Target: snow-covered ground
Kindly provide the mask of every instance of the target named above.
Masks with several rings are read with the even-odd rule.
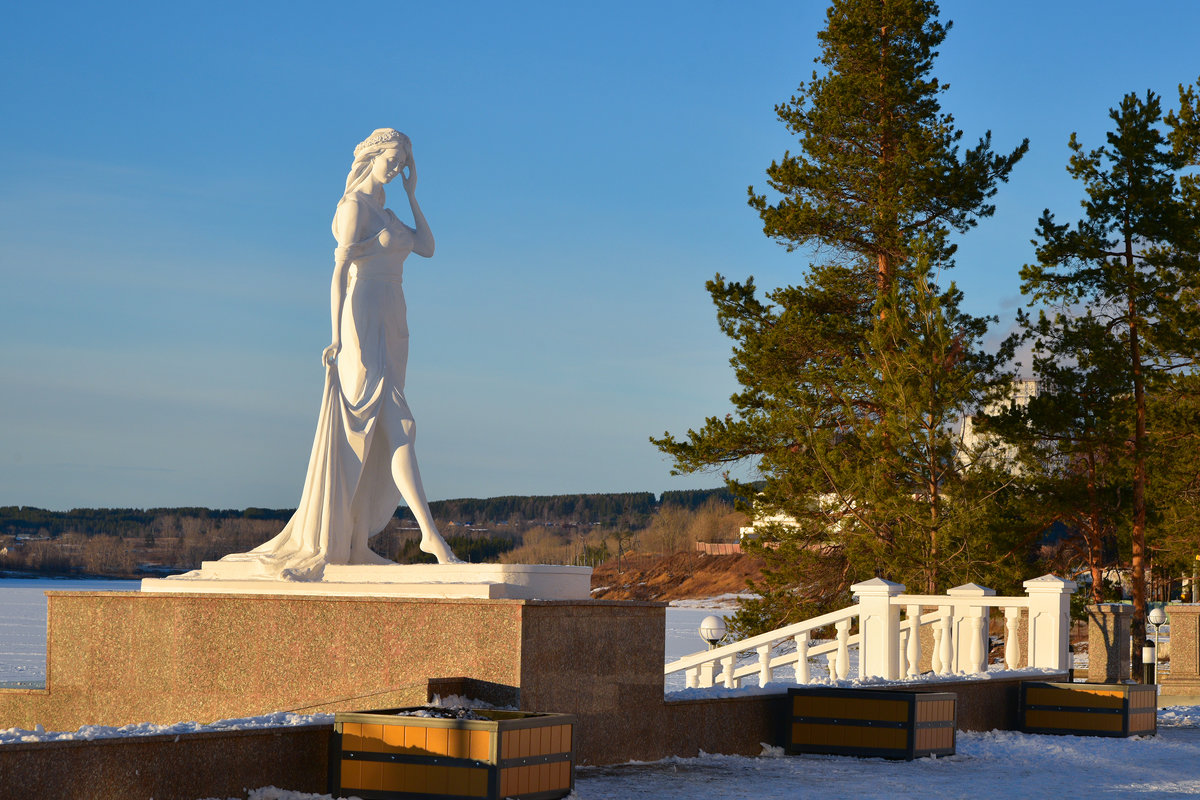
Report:
[[[1124,739],[1036,736],[1012,732],[958,733],[956,756],[904,762],[822,756],[787,756],[769,748],[758,758],[711,755],[695,758],[578,769],[573,800],[708,800],[787,800],[847,798],[1040,798],[1049,795],[1096,798],[1200,796],[1200,706],[1160,708],[1158,737]],[[78,582],[36,586],[31,582],[0,581],[0,680],[40,680],[44,672],[44,602],[40,593],[47,588],[131,588],[128,583],[117,586]],[[695,602],[667,609],[667,662],[704,648],[697,631],[701,619],[715,610]],[[66,733],[0,731],[0,742],[57,738],[84,739],[111,736],[183,732],[200,728],[193,722],[169,726],[130,726],[120,729],[94,727]],[[236,800],[318,800],[329,795],[310,795],[273,787],[261,787]],[[262,718],[226,721],[221,727],[249,727],[276,724],[301,724],[326,718],[270,715]]]
[[[847,798],[902,800],[908,798],[1001,798],[1085,797],[1089,799],[1142,797],[1169,798],[1200,795],[1200,727],[1169,727],[1173,715],[1196,724],[1199,709],[1163,709],[1158,737],[1115,739],[1026,735],[1014,732],[958,733],[956,756],[902,762],[829,756],[786,756],[777,750],[768,750],[758,758],[712,755],[695,758],[577,769],[574,800],[824,800]],[[282,791],[269,787],[249,793],[249,800],[316,800],[330,797]]]

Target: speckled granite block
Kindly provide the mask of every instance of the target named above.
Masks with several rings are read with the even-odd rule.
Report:
[[[425,702],[431,679],[461,677],[488,689],[490,700],[517,702],[522,710],[576,713],[581,720],[580,763],[602,763],[614,753],[602,731],[662,703],[665,615],[663,604],[590,601],[466,600],[304,596],[167,594],[131,592],[49,592],[47,687],[45,691],[0,690],[0,726],[72,731],[84,724],[119,725],[138,722],[213,721],[287,710],[305,713],[397,707]]]
[[[1086,606],[1088,618],[1088,681],[1095,683],[1119,683],[1130,678],[1131,664],[1130,638],[1133,609],[1130,605],[1106,603]]]
[[[1200,604],[1173,604],[1166,607],[1170,626],[1170,672],[1161,677],[1161,694],[1165,696],[1191,696],[1200,695]]]
[[[47,691],[15,706],[10,697],[0,694],[0,723],[25,727],[37,722],[49,729],[72,729],[83,724],[168,723],[183,720],[207,721],[285,710],[309,713],[370,705],[391,706],[424,700],[428,677],[463,675],[509,686],[519,686],[520,653],[510,644],[519,641],[522,601],[476,601],[295,597],[53,592],[49,594]]]
[[[663,668],[665,652],[665,613],[662,603],[616,603],[600,601],[573,603],[532,602],[525,607],[525,624],[522,631],[521,710],[561,711],[578,716],[577,763],[615,763],[656,753],[656,724],[663,702]]]
[[[331,724],[280,729],[218,732],[76,741],[0,745],[0,800],[129,800],[136,797],[158,800],[194,800],[199,797],[243,797],[246,789],[272,785],[313,793],[326,792]]]

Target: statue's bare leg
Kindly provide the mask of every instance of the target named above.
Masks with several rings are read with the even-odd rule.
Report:
[[[419,546],[421,550],[435,556],[439,563],[463,563],[453,553],[437,529],[429,508],[421,480],[415,453],[415,423],[409,414],[400,423],[403,430],[403,442],[396,447],[391,460],[391,466],[393,478],[401,494],[414,516],[422,532],[422,536]]]

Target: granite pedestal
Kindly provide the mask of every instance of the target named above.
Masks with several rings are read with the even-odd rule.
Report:
[[[631,740],[651,738],[657,715],[644,712],[663,704],[664,603],[512,600],[141,592],[48,592],[47,684],[45,690],[0,690],[0,728],[71,730],[90,724],[203,722],[283,711],[311,713],[394,707],[425,703],[432,679],[465,678],[477,698],[523,710],[573,713],[579,717],[578,758],[582,764],[627,759]]]
[[[1119,683],[1131,677],[1131,628],[1133,609],[1131,605],[1106,603],[1086,606],[1088,618],[1088,650],[1089,656],[1088,681],[1095,683]]]
[[[1159,678],[1161,697],[1200,697],[1200,604],[1169,604],[1165,609],[1168,615],[1170,629],[1170,671]]]

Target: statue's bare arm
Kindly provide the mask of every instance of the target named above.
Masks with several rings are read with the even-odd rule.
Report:
[[[408,197],[415,225],[413,253],[428,258],[434,254],[435,242],[432,233],[416,199],[417,172],[414,160],[410,153],[407,174],[402,169],[401,174],[404,188]]]
[[[365,238],[361,229],[368,223],[368,215],[355,200],[350,199],[340,204],[335,215],[335,237],[339,245],[335,252],[335,261],[330,290],[331,314],[331,343],[325,350],[322,357],[323,363],[330,365],[334,363],[341,348],[341,318],[345,301],[349,268],[352,261],[349,250],[350,245]]]

